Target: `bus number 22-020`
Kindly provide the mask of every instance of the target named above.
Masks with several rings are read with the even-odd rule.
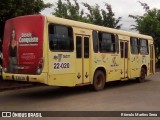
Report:
[[[54,63],[54,69],[64,69],[69,68],[70,64],[68,63],[66,63],[62,62],[64,63],[56,62],[58,63]]]

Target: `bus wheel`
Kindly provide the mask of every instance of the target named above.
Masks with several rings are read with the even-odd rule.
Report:
[[[146,69],[142,67],[141,70],[140,77],[137,78],[137,81],[140,82],[144,82],[145,80],[146,73]]]
[[[93,86],[94,90],[98,91],[103,89],[105,85],[105,76],[103,72],[99,70],[97,70],[94,75],[93,82]]]

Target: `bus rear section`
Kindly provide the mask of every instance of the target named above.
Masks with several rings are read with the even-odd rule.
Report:
[[[24,16],[11,19],[6,22],[3,43],[3,79],[8,80],[32,81],[36,81],[44,83],[44,77],[45,79],[47,77],[42,72],[44,66],[43,47],[44,29],[44,25],[45,17],[40,15],[35,15],[37,16],[32,15],[34,16]]]

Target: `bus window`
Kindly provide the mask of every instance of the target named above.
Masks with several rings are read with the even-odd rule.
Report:
[[[114,34],[109,33],[105,33],[99,32],[99,48],[100,52],[104,53],[107,52],[115,52],[115,38]]]
[[[120,43],[120,47],[121,49],[120,48],[121,52],[121,58],[128,58],[128,42],[123,42],[125,41],[121,42]]]
[[[138,38],[131,37],[130,39],[131,51],[132,54],[138,54],[139,53],[138,44]]]
[[[76,56],[77,58],[81,58],[82,56],[82,37],[78,36],[76,38]]]
[[[118,35],[115,35],[115,50],[118,54],[119,52],[119,40]]]
[[[84,58],[89,58],[89,38],[88,37],[84,37]]]
[[[125,58],[128,58],[128,42],[125,42]]]
[[[97,31],[93,31],[92,33],[93,39],[93,48],[95,53],[98,53],[98,36]]]
[[[148,50],[148,41],[145,39],[141,39],[140,37],[140,53],[143,55],[145,55],[149,53]]]
[[[51,51],[73,51],[73,31],[71,27],[69,27],[58,25],[50,24],[49,27],[49,46]]]
[[[120,42],[120,46],[121,54],[121,58],[124,58],[124,46],[123,42]]]

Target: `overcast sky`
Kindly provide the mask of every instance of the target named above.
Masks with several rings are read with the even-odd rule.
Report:
[[[134,20],[133,19],[128,17],[129,14],[134,15],[143,15],[144,13],[143,7],[142,7],[138,1],[138,0],[78,0],[76,0],[80,3],[84,2],[89,4],[92,5],[98,4],[101,8],[105,8],[104,3],[105,2],[111,5],[112,7],[113,12],[114,12],[116,17],[119,18],[117,17],[122,17],[122,21],[121,22],[123,25],[121,29],[125,30],[130,31],[131,26],[130,25],[134,24]],[[153,8],[158,8],[159,10],[160,6],[160,1],[158,0],[139,0],[140,1],[144,3],[146,3],[150,6],[151,10]],[[46,9],[41,12],[43,14],[47,15],[51,15],[51,12],[55,11],[54,10],[53,6],[52,8]],[[44,0],[44,2],[49,2],[53,4],[54,4],[59,0]]]

